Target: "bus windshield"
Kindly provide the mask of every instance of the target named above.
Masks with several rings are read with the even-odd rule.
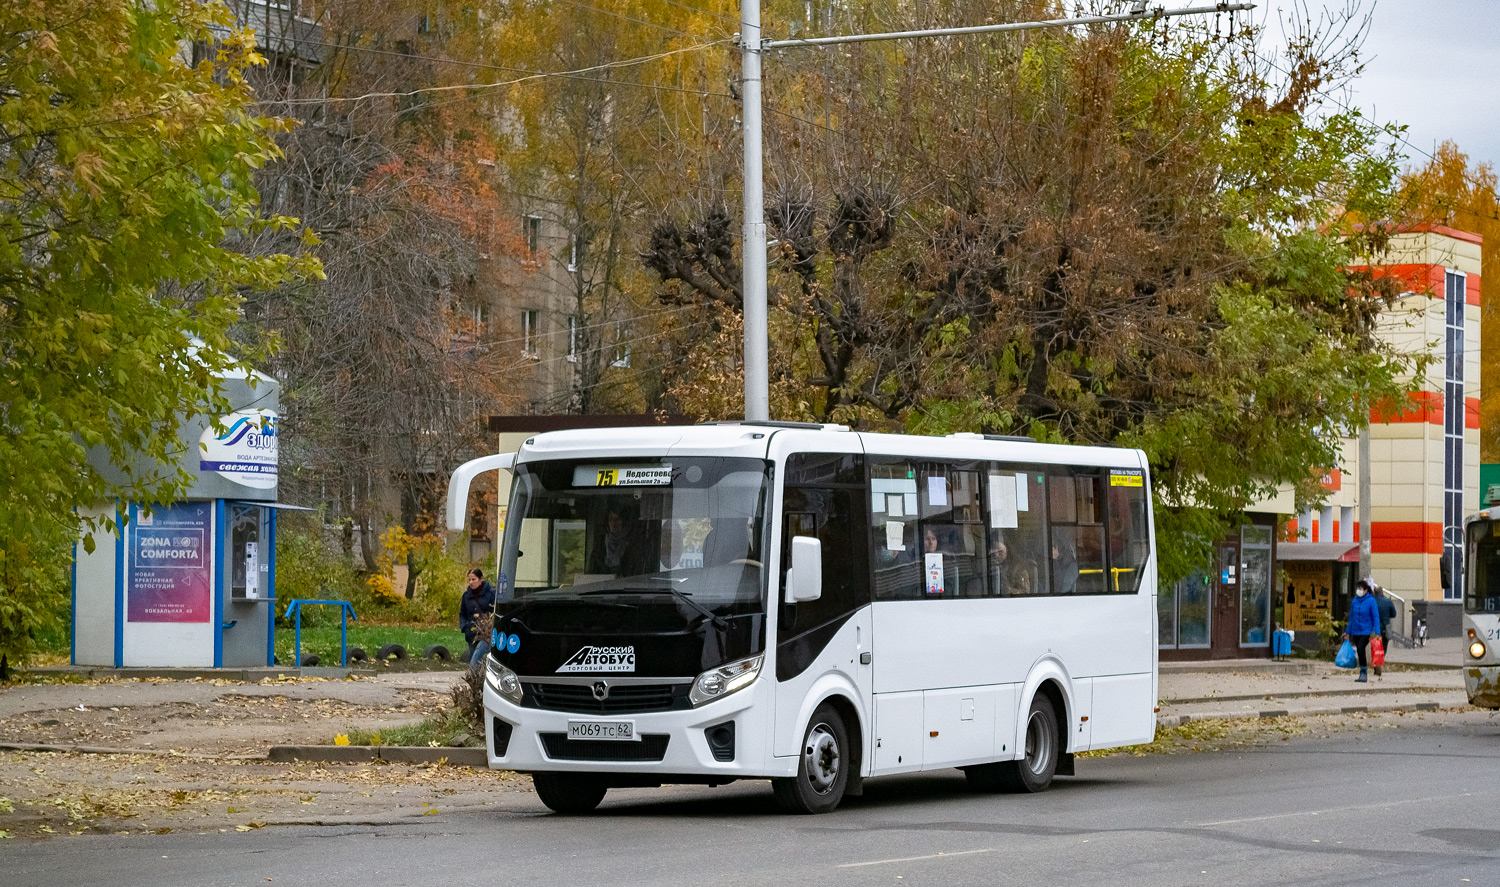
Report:
[[[1466,556],[1468,576],[1465,585],[1465,610],[1471,613],[1500,613],[1500,537],[1496,534],[1494,521],[1476,519],[1469,524]]]
[[[549,599],[575,601],[595,596],[635,595],[674,598],[690,609],[718,617],[763,612],[764,579],[761,564],[764,545],[764,515],[769,463],[752,458],[672,457],[653,460],[596,458],[522,463],[516,467],[502,553],[500,599],[519,603]]]

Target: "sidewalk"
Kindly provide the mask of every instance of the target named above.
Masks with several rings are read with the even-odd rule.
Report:
[[[1461,671],[1459,667],[1460,640],[1454,638],[1430,641],[1426,648],[1400,651],[1408,656],[1390,657],[1393,663],[1444,665],[1449,667],[1404,671],[1388,671],[1379,681],[1371,674],[1369,683],[1355,683],[1355,671],[1335,668],[1331,663],[1300,659],[1278,664],[1264,660],[1162,664],[1159,681],[1159,725],[1166,728],[1205,718],[1245,718],[1324,715],[1363,711],[1427,710],[1468,705]]]

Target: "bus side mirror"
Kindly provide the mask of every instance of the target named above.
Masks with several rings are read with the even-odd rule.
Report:
[[[821,542],[818,538],[799,536],[791,539],[791,562],[787,574],[785,586],[785,599],[787,603],[814,601],[821,597],[822,566],[821,561]]]

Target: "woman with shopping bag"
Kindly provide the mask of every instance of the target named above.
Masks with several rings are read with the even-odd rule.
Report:
[[[1380,635],[1380,616],[1378,607],[1370,592],[1374,582],[1368,578],[1361,578],[1356,586],[1355,595],[1351,602],[1344,640],[1351,642],[1357,652],[1359,672],[1356,682],[1368,682],[1367,669],[1367,648],[1371,635]]]

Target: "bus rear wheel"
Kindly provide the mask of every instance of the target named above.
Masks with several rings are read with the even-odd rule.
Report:
[[[824,704],[815,710],[805,732],[797,776],[773,779],[772,784],[778,804],[786,813],[815,814],[831,812],[839,806],[847,786],[849,761],[847,731],[840,714],[831,706]]]
[[[964,770],[969,786],[979,791],[992,792],[1004,791],[1034,793],[1044,791],[1052,784],[1060,757],[1060,739],[1054,707],[1049,697],[1039,694],[1033,700],[1027,718],[1022,759],[969,767]]]
[[[565,773],[533,773],[532,778],[538,796],[545,806],[559,814],[568,815],[584,814],[593,811],[603,799],[607,791],[607,784],[599,777],[589,774]]]

